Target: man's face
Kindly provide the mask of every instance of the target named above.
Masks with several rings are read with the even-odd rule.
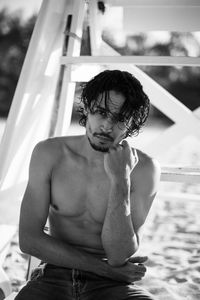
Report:
[[[108,152],[109,148],[117,144],[126,137],[127,130],[125,124],[122,122],[117,121],[121,108],[125,101],[125,97],[121,93],[111,90],[109,93],[109,99],[107,99],[107,107],[105,107],[105,94],[100,94],[97,99],[96,104],[93,110],[94,113],[88,112],[88,116],[86,126],[86,134],[91,145],[94,150],[104,152]]]

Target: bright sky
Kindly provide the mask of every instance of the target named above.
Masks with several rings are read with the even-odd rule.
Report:
[[[42,2],[42,0],[0,0],[0,10],[5,7],[8,8],[9,11],[14,12],[12,11],[22,10],[23,16],[25,18],[29,17],[30,16],[35,13],[38,13],[39,10]]]

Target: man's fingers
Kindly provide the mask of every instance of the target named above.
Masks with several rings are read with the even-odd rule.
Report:
[[[136,277],[135,279],[134,277],[134,282],[137,281],[139,281],[143,279],[140,277]]]
[[[139,266],[139,265],[134,266],[137,267],[136,272],[142,273],[146,273],[147,269],[144,265],[140,266],[142,265]]]
[[[133,272],[136,273],[141,273],[142,274],[146,272],[147,270],[145,266],[143,265],[141,265],[133,264],[132,267]]]
[[[143,263],[147,261],[148,259],[148,257],[146,256],[137,256],[129,258],[129,262],[134,263]]]
[[[118,143],[114,143],[109,149],[109,150],[113,150],[111,149],[116,150],[120,150],[118,149],[122,150],[123,149],[123,145]]]
[[[125,140],[123,140],[122,142],[122,146],[125,147],[123,148],[130,147],[127,141]]]

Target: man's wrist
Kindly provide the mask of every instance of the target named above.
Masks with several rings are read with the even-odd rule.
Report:
[[[113,176],[110,178],[111,184],[112,186],[121,187],[126,187],[126,185],[129,189],[130,185],[130,176],[128,175],[125,175],[121,176]]]
[[[129,203],[130,199],[130,178],[121,178],[117,177],[119,178],[114,178],[111,180],[110,189],[111,195],[114,195],[114,200],[115,198],[114,202],[117,203],[117,199],[119,199],[121,203],[122,200]],[[110,201],[113,198],[113,197],[110,197]]]

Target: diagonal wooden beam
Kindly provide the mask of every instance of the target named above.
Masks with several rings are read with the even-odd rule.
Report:
[[[185,57],[159,56],[80,56],[78,57],[62,56],[60,60],[61,65],[76,64],[102,64],[100,65],[109,64],[128,64],[141,65],[164,66],[196,66],[194,67],[200,66],[200,57]]]

